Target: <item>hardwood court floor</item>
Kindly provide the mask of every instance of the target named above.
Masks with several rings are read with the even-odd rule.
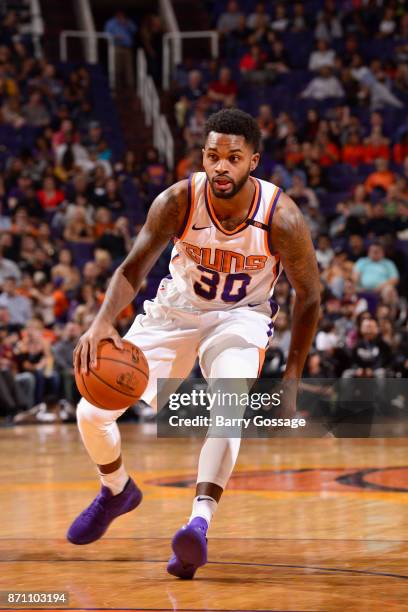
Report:
[[[0,591],[69,591],[69,610],[206,610],[215,611],[246,610],[359,612],[408,610],[408,439],[337,440],[327,439],[246,440],[242,446],[238,467],[211,527],[209,545],[210,563],[199,571],[194,582],[184,582],[167,575],[165,569],[173,533],[189,515],[200,440],[157,440],[152,426],[121,425],[127,467],[144,490],[144,501],[138,510],[117,520],[103,539],[91,546],[75,547],[63,539],[69,523],[94,496],[98,488],[92,465],[83,451],[75,426],[34,426],[0,429]]]

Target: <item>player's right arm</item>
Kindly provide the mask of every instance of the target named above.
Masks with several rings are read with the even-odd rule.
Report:
[[[89,364],[96,365],[97,345],[103,339],[111,339],[118,348],[122,348],[122,343],[119,335],[114,326],[114,322],[119,313],[129,304],[133,301],[143,281],[170,240],[179,234],[184,222],[188,204],[188,183],[186,179],[171,186],[157,197],[152,204],[145,223],[137,237],[131,251],[123,262],[115,271],[108,286],[105,298],[100,310],[91,326],[80,338],[74,352],[74,366],[79,371],[86,372]]]

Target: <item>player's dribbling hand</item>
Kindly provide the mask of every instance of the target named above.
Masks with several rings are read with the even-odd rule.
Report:
[[[95,322],[80,338],[74,350],[73,357],[74,368],[78,372],[86,373],[89,366],[95,367],[97,363],[97,348],[100,341],[107,339],[112,341],[119,350],[123,349],[123,344],[120,336],[112,324],[101,322]]]

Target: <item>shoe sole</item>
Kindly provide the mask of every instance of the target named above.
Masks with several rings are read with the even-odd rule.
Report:
[[[172,541],[172,547],[173,551],[180,561],[182,565],[189,566],[193,566],[197,568],[203,565],[207,562],[207,550],[203,546],[195,531],[186,529],[176,533]]]

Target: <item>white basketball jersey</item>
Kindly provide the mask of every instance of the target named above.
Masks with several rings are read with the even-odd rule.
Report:
[[[228,310],[244,306],[265,311],[266,306],[273,315],[275,307],[271,299],[274,287],[281,271],[280,258],[271,251],[270,230],[273,214],[281,192],[280,188],[271,183],[251,177],[255,187],[255,194],[246,219],[232,231],[224,229],[216,216],[212,203],[212,194],[205,172],[199,172],[190,176],[188,186],[188,207],[184,221],[184,228],[172,251],[169,277],[163,280],[158,291],[156,301],[163,304],[190,310]]]

